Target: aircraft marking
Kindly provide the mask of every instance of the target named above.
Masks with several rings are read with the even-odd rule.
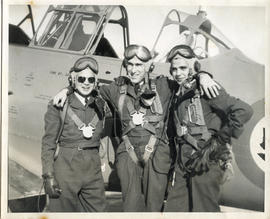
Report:
[[[262,132],[264,125],[259,126],[260,122],[264,120],[264,100],[260,100],[251,105],[255,113],[253,115],[251,119],[245,126],[245,130],[238,140],[235,143],[235,147],[232,148],[235,154],[235,160],[238,167],[245,177],[251,182],[259,188],[264,189],[264,183],[265,185],[264,177],[265,179],[263,167],[265,162],[258,155],[258,153],[264,153],[264,152],[260,145],[262,137]]]
[[[50,101],[52,97],[44,94],[38,94],[40,95],[33,97],[40,100],[43,100]]]
[[[252,157],[260,169],[264,171],[266,166],[265,165],[265,135],[266,119],[264,118],[262,118],[257,124],[254,128],[251,134],[250,143],[250,149]]]
[[[33,80],[35,79],[34,74],[35,73],[31,72],[29,74],[25,76],[25,81],[24,86],[31,87],[32,85]]]
[[[16,119],[18,115],[18,110],[16,106],[14,106],[10,105],[8,111],[10,118],[11,119]]]

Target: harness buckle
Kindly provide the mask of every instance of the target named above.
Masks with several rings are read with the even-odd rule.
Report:
[[[153,147],[152,147],[148,145],[146,145],[145,148],[145,150],[151,153],[153,152]]]
[[[188,134],[188,130],[187,126],[183,125],[179,126],[177,128],[177,135],[180,137],[185,135]]]
[[[127,149],[128,151],[133,150],[134,150],[134,147],[132,145],[128,145]]]
[[[82,151],[83,149],[83,147],[82,149],[79,145],[77,148],[78,151]]]
[[[120,88],[120,94],[126,94],[127,87],[125,86],[127,85],[122,85]]]
[[[79,127],[77,128],[80,130],[82,130],[86,125],[84,123]]]

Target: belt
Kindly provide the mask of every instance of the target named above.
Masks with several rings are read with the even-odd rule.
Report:
[[[98,147],[87,147],[73,146],[59,146],[63,148],[68,148],[77,149],[79,151],[83,150],[87,150],[98,149]]]
[[[83,150],[87,150],[98,149],[98,147],[78,147],[80,146],[77,147],[78,151]]]

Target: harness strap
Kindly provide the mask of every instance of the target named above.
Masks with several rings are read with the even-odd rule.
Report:
[[[188,117],[190,122],[199,125],[204,126],[206,125],[203,113],[203,109],[202,108],[200,96],[196,95],[191,99],[192,103],[188,106]]]
[[[145,145],[145,150],[143,156],[143,160],[145,164],[149,159],[151,155],[151,154],[154,150],[154,149],[157,139],[154,135],[151,135],[149,140],[146,146]],[[134,162],[137,164],[139,163],[139,159],[138,159],[136,154],[134,150],[134,148],[129,139],[127,135],[124,135],[122,138],[124,142],[126,149],[126,150],[133,161]]]
[[[156,96],[153,102],[153,103],[150,107],[150,108],[153,113],[157,113],[161,115],[163,114],[163,109],[160,99],[158,92],[156,90],[156,84],[152,82],[151,85],[151,90],[155,92],[156,94]]]
[[[161,122],[163,120],[163,116],[155,115],[151,116],[149,116],[145,117],[145,121],[146,120],[149,122],[153,122],[153,123],[157,122]]]
[[[197,140],[189,134],[185,134],[183,137],[186,141],[187,142],[194,147],[197,151],[200,150],[197,143]]]
[[[67,111],[68,114],[72,119],[75,123],[79,129],[85,125],[73,111],[73,110],[69,107]],[[90,123],[87,125],[91,125],[94,129],[95,128],[99,120],[99,119],[96,113],[95,115],[92,119]]]
[[[211,135],[206,126],[194,127],[188,127],[188,133],[182,131],[181,127],[187,127],[185,126],[177,126],[177,132],[178,138],[182,136],[184,140],[191,145],[197,150],[199,150],[197,142],[197,138],[196,140],[192,135],[198,134],[202,134],[201,139],[207,141],[211,136]]]
[[[180,138],[181,135],[186,141],[188,143],[194,147],[194,149],[199,150],[197,140],[192,136],[195,135],[202,134],[201,139],[207,141],[211,136],[210,132],[209,132],[205,122],[200,96],[197,89],[195,92],[195,95],[192,99],[191,97],[191,102],[188,106],[187,108],[187,112],[183,117],[183,126],[187,126],[188,133],[182,133],[182,125],[177,115],[176,110],[174,111],[174,115],[176,127],[177,134]]]
[[[154,149],[155,143],[156,145],[157,138],[153,135],[151,135],[148,143],[145,147],[144,156],[143,154],[143,159],[145,163],[149,160],[150,156]]]
[[[123,135],[125,136],[122,136],[122,138],[124,142],[126,149],[126,150],[133,161],[134,162],[137,164],[138,162],[139,164],[139,161],[134,150],[134,148],[130,142],[127,135]]]
[[[157,113],[161,115],[163,114],[163,108],[161,104],[160,98],[158,92],[156,92],[156,96],[154,100],[152,106],[151,104],[150,108],[153,113]]]
[[[54,155],[54,160],[56,160],[58,156],[59,152],[59,141],[63,131],[64,125],[64,123],[68,109],[69,107],[68,108],[69,104],[67,100],[63,107],[63,110],[61,111],[60,112],[61,125],[59,130],[55,143],[56,141],[56,149]]]
[[[63,131],[65,118],[67,113],[68,106],[69,104],[67,100],[63,107],[63,109],[64,110],[60,111],[61,125],[61,126],[58,133],[56,140],[56,144],[58,144],[60,137]]]
[[[189,133],[193,135],[200,134],[201,134],[208,128],[205,126],[195,126],[193,127],[194,126],[187,128],[189,129]]]
[[[130,119],[129,124],[125,129],[124,128],[123,135],[125,135],[137,126],[133,123],[132,119],[131,121]]]
[[[122,113],[124,102],[126,98],[127,89],[127,85],[125,84],[126,85],[122,85],[120,88],[120,94],[118,102],[118,109],[121,117]]]
[[[205,124],[205,126],[201,126],[189,127],[189,133],[192,135],[202,134],[201,139],[205,140],[205,141],[209,139],[211,136],[211,135],[206,126]]]
[[[151,135],[148,143],[145,147],[145,149],[143,157],[143,161],[146,163],[149,159],[150,156],[154,149],[157,139],[155,136],[157,127],[153,126],[150,122],[162,122],[163,117],[155,115],[151,116],[146,116],[147,109],[142,107],[140,107],[138,111],[135,108],[130,98],[126,98],[127,96],[127,85],[125,84],[120,87],[120,94],[118,102],[118,108],[120,115],[121,116],[122,116],[123,106],[125,102],[129,113],[131,115],[139,112],[145,115],[144,118],[145,122],[140,125],[145,129],[152,133],[152,135]],[[126,150],[133,161],[137,164],[139,163],[139,160],[134,150],[134,148],[129,139],[127,135],[130,131],[136,127],[136,126],[132,120],[130,120],[128,125],[124,131],[123,130],[123,134],[122,138],[124,142],[126,149]],[[153,106],[155,111],[152,110],[151,105],[150,108],[152,112],[156,112],[162,114],[163,112],[161,103],[158,94],[158,92],[153,103],[157,105]],[[156,90],[156,87],[150,87],[152,88]]]
[[[174,120],[176,128],[176,133],[178,137],[181,137],[183,135],[181,127],[181,123],[176,112],[176,108],[174,111]]]
[[[126,101],[127,105],[126,103],[129,112],[130,114],[130,115],[136,112],[137,112],[134,107],[133,103],[131,102],[130,98],[126,98]],[[145,114],[146,110],[147,109],[143,110],[142,107],[138,110],[141,112]]]
[[[142,127],[149,131],[150,132],[155,135],[156,133],[156,127],[155,127],[151,124],[147,122],[146,122],[142,124]]]
[[[98,116],[97,115],[96,113],[95,115],[89,124],[93,127],[95,128],[99,120]]]

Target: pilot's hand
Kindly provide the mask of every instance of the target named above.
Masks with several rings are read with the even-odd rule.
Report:
[[[128,77],[124,76],[120,76],[114,79],[117,86],[121,86],[129,83],[130,81],[130,79]]]
[[[227,143],[223,145],[220,145],[216,148],[217,149],[210,154],[210,159],[216,162],[221,162],[219,161],[226,162],[231,162],[233,158],[232,146]]]
[[[222,88],[207,74],[202,74],[204,73],[200,74],[199,73],[200,89],[201,95],[203,95],[205,93],[209,99],[217,97],[219,94],[218,90]]]
[[[53,173],[47,173],[42,175],[44,181],[44,185],[45,193],[49,195],[50,198],[56,199],[60,197],[62,191],[59,186],[57,182],[54,177]]]
[[[59,93],[57,93],[53,99],[53,104],[58,107],[63,107],[65,102],[67,98],[68,89],[66,88],[62,89]]]
[[[224,172],[222,177],[220,181],[221,186],[222,185],[226,182],[231,180],[233,178],[234,174],[233,165],[232,167],[232,162],[221,162],[220,165],[221,168]]]

